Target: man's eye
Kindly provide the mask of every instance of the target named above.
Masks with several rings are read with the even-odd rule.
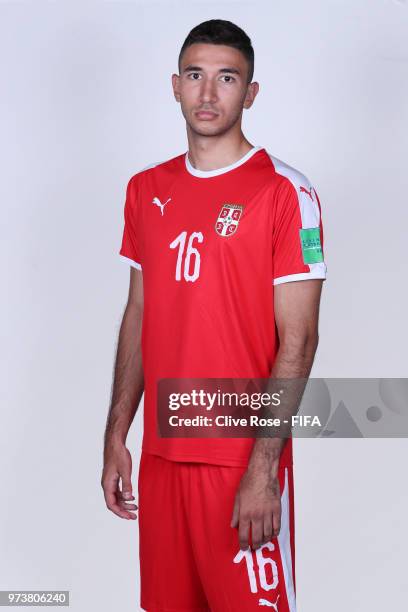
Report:
[[[194,76],[200,77],[201,75],[199,73],[195,72],[196,73],[191,73],[187,76],[192,77],[196,77]],[[193,78],[193,80],[197,80],[199,79]]]
[[[227,79],[229,79],[225,82],[229,83],[235,81],[234,77],[233,77],[229,75],[225,75],[220,78]]]

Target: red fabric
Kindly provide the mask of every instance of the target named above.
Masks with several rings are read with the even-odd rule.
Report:
[[[281,534],[256,551],[240,551],[237,528],[230,527],[235,494],[245,468],[213,465],[193,462],[175,462],[147,453],[142,453],[138,482],[138,515],[140,538],[141,608],[150,612],[190,612],[194,610],[217,612],[254,611],[269,604],[277,604],[279,612],[295,612],[295,586],[294,582],[295,552],[293,471],[291,467],[281,468],[279,472],[281,499],[287,496],[287,504],[282,503]]]
[[[145,379],[143,450],[177,461],[195,461],[234,466],[246,466],[254,443],[254,438],[164,438],[159,436],[157,414],[157,381],[162,378],[269,378],[279,345],[274,318],[274,279],[293,274],[308,273],[311,268],[303,262],[299,234],[302,223],[300,211],[300,194],[286,177],[278,174],[266,150],[261,148],[241,165],[222,174],[205,178],[192,175],[186,167],[184,154],[138,173],[129,181],[125,207],[125,225],[120,253],[142,266],[144,290],[144,312],[142,342],[143,364]],[[225,203],[243,206],[236,229],[230,236],[217,234],[216,225]],[[281,456],[281,465],[292,465],[292,440],[288,439]],[[308,206],[309,197],[304,195],[302,207]],[[186,256],[190,239],[190,257]]]

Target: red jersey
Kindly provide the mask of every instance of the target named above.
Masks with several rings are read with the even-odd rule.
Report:
[[[263,147],[255,146],[234,164],[211,171],[196,170],[190,163],[187,152],[161,163],[153,164],[134,175],[128,183],[124,211],[125,222],[120,254],[125,261],[143,272],[144,306],[142,337],[142,357],[145,382],[143,451],[177,461],[194,461],[235,466],[247,466],[255,438],[162,438],[158,433],[157,410],[157,381],[163,378],[269,378],[279,345],[274,315],[274,285],[292,281],[327,278],[323,254],[323,232],[320,203],[315,189],[303,174],[272,156]],[[292,464],[292,439],[287,439],[279,464],[283,466]]]

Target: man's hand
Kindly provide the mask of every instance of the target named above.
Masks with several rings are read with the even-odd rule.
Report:
[[[136,515],[130,510],[137,511],[138,505],[128,503],[135,499],[132,493],[131,475],[132,469],[132,461],[130,452],[122,441],[114,444],[110,444],[105,448],[104,459],[104,465],[101,483],[104,493],[107,508],[120,517],[126,519],[137,519]],[[118,481],[121,480],[121,489]]]
[[[252,549],[255,550],[279,534],[281,522],[281,502],[279,480],[275,470],[255,469],[249,467],[241,479],[235,499],[231,527],[239,527],[239,545],[242,550],[246,550],[249,545],[249,528],[252,532]]]

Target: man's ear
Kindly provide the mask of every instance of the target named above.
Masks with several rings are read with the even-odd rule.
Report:
[[[179,90],[180,80],[180,76],[174,73],[171,78],[174,96],[177,102],[180,102],[180,94]]]
[[[259,83],[254,81],[248,85],[247,90],[246,96],[244,102],[244,108],[247,109],[251,107],[255,99],[255,98],[259,91]]]

